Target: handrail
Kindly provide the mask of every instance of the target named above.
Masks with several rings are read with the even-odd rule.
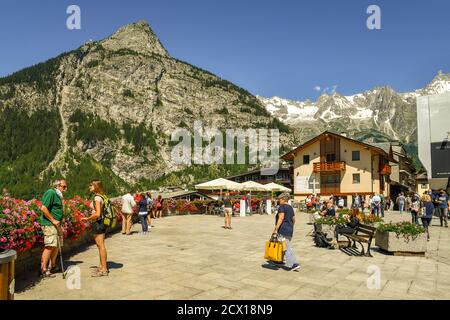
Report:
[[[316,172],[320,172],[339,171],[345,171],[346,169],[346,162],[340,161],[342,162],[321,162],[313,163],[313,171]]]

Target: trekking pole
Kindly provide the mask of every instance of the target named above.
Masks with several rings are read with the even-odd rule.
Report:
[[[63,262],[62,252],[60,240],[60,230],[58,230],[57,240],[59,252],[61,268],[62,274],[62,278],[65,279],[65,272]]]

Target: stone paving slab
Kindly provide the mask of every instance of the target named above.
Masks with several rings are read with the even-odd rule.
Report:
[[[331,250],[315,247],[310,232],[312,228],[307,214],[298,212],[293,244],[294,251],[302,265],[298,272],[268,269],[263,258],[264,243],[270,236],[274,222],[274,216],[260,215],[232,218],[233,230],[222,229],[223,217],[197,215],[168,217],[152,220],[153,227],[147,236],[139,235],[140,225],[136,223],[132,229],[135,233],[131,236],[116,234],[106,239],[110,272],[109,277],[91,278],[89,267],[98,265],[97,247],[93,246],[68,258],[81,269],[81,289],[68,289],[66,283],[59,274],[56,278],[42,280],[30,288],[16,293],[16,300],[30,299],[307,299],[450,299],[450,229],[439,227],[439,221],[434,221],[426,257],[396,257],[373,250],[373,258],[349,256],[340,250]],[[367,289],[368,267],[374,265],[381,269],[380,289]],[[386,221],[400,221],[411,219],[407,213],[387,212]],[[31,276],[15,280],[23,286],[33,280]]]

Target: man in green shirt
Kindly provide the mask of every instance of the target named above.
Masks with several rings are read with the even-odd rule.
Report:
[[[57,179],[52,188],[46,191],[42,198],[42,204],[41,208],[42,212],[40,219],[40,223],[44,234],[44,248],[41,261],[41,275],[44,277],[55,277],[51,273],[51,269],[55,268],[58,251],[58,242],[59,240],[62,247],[62,234],[60,230],[60,225],[63,215],[63,194],[61,194],[67,190],[67,182],[63,179]]]

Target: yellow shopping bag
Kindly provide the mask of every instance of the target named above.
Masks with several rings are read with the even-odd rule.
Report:
[[[264,258],[267,260],[275,262],[283,262],[283,254],[286,248],[285,241],[280,241],[274,237],[273,237],[268,241],[266,241],[265,248],[265,253]]]

